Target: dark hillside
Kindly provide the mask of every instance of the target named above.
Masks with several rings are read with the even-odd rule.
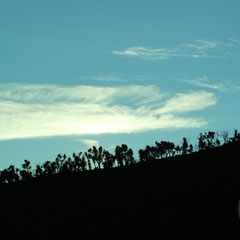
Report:
[[[240,227],[237,209],[238,200],[240,196],[240,159],[239,155],[240,143],[236,142],[194,153],[169,158],[138,163],[128,166],[60,175],[48,176],[43,176],[27,182],[18,182],[1,185],[1,218],[4,222],[1,226],[1,234],[6,233],[10,238],[15,235],[19,239],[48,239],[60,237],[79,239],[91,238],[132,239],[177,239],[181,238],[198,240],[202,239],[240,239]]]

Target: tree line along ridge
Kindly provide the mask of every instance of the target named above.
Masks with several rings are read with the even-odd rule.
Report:
[[[166,141],[155,142],[154,146],[147,145],[144,149],[140,149],[138,152],[139,159],[135,159],[134,156],[133,150],[125,144],[116,147],[113,154],[101,147],[94,146],[90,148],[85,152],[73,153],[72,157],[67,157],[66,154],[58,154],[55,161],[47,161],[42,164],[38,164],[35,169],[33,169],[29,160],[25,160],[20,169],[12,165],[0,172],[0,183],[7,183],[24,182],[34,178],[45,176],[57,175],[102,169],[107,169],[126,166],[143,162],[177,156],[182,155],[192,154],[193,152],[202,151],[213,148],[220,147],[220,146],[234,142],[240,142],[240,133],[236,130],[231,138],[226,130],[220,134],[211,131],[199,134],[198,143],[194,146],[190,144],[188,139],[183,137],[181,145],[176,145],[172,142]]]

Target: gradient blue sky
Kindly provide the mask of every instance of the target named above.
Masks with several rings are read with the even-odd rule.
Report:
[[[155,141],[168,140],[179,143],[184,136],[194,141],[200,132],[211,130],[219,131],[228,130],[232,133],[235,128],[239,129],[240,64],[240,33],[239,29],[240,15],[240,0],[204,0],[200,1],[188,0],[149,0],[145,1],[137,0],[83,0],[79,1],[69,0],[43,0],[39,1],[27,0],[12,0],[0,2],[0,149],[1,153],[0,170],[12,164],[20,166],[24,159],[29,159],[34,164],[54,159],[58,153],[67,153],[67,155],[87,149],[90,145],[100,145],[111,151],[118,144],[126,143],[136,151],[148,144],[153,145]]]

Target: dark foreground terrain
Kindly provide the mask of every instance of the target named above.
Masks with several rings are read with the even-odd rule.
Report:
[[[118,168],[89,171],[61,176],[47,176],[24,183],[0,184],[1,235],[6,236],[0,239],[59,239],[84,239],[88,238],[105,239],[181,239],[203,240],[226,239],[240,239],[240,223],[237,209],[240,196],[240,159],[239,154],[240,146],[239,142],[188,155],[146,162]]]

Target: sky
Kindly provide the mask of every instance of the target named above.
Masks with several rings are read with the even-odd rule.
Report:
[[[32,165],[54,160],[57,155],[65,153],[69,156],[74,152],[86,151],[91,146],[102,146],[111,152],[117,145],[126,144],[136,152],[147,145],[154,145],[156,141],[166,140],[179,144],[184,136],[194,143],[200,132],[213,131],[221,132],[226,130],[230,133],[239,128],[240,111],[239,107],[240,91],[240,33],[239,29],[240,15],[240,0],[204,0],[200,1],[190,0],[84,0],[80,1],[74,0],[12,0],[0,2],[0,153],[0,170],[12,164],[19,167],[26,158],[31,161]]]

